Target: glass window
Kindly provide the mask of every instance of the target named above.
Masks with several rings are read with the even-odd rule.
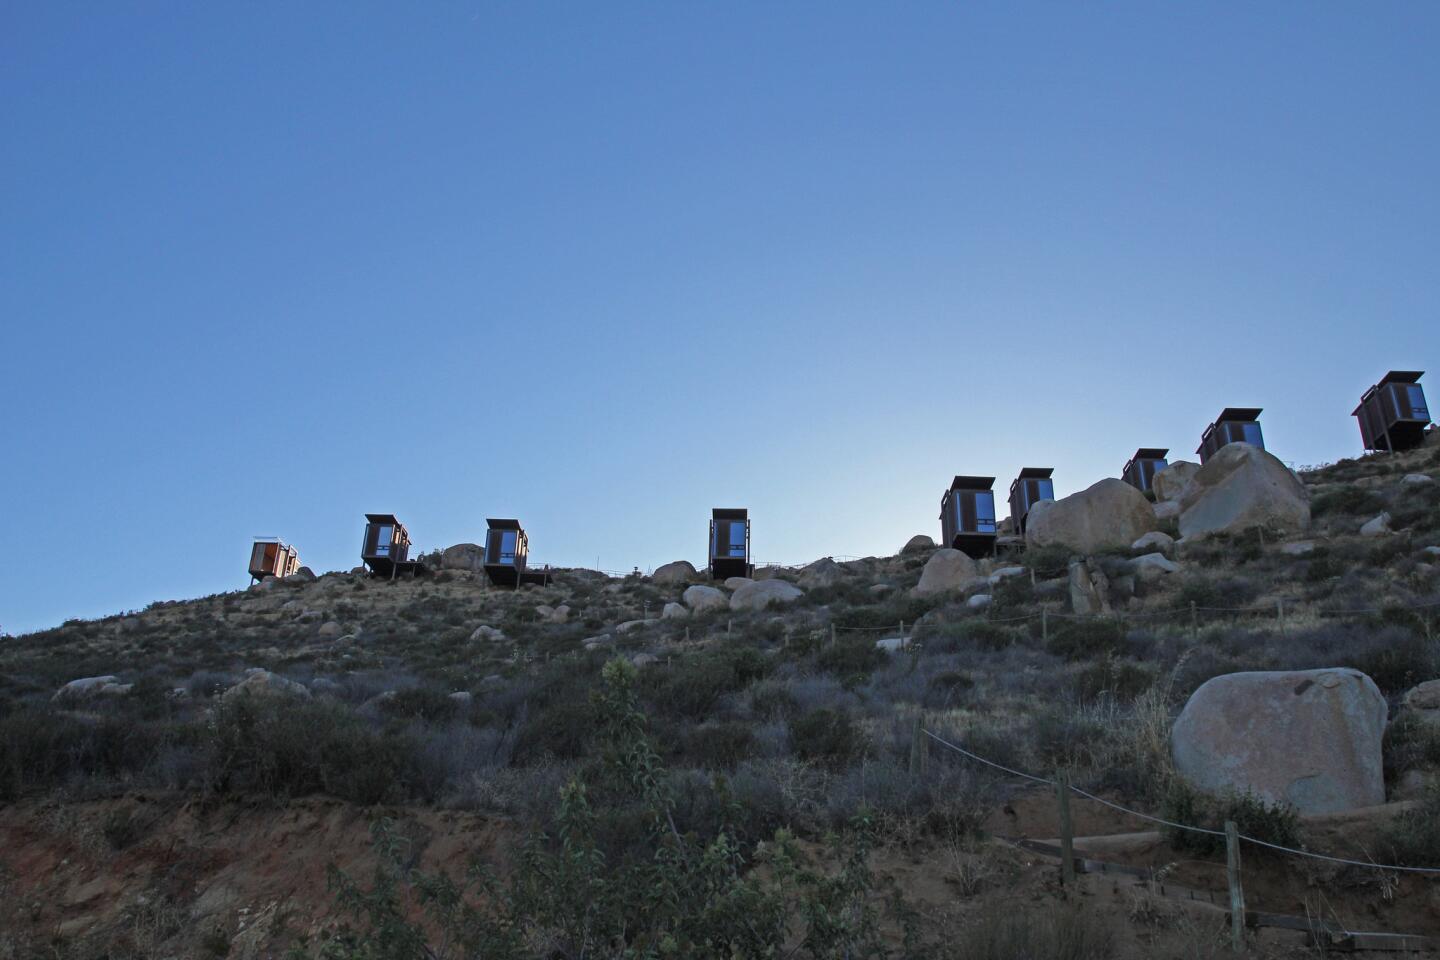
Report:
[[[1042,479],[1037,481],[1036,488],[1037,491],[1034,502],[1041,500],[1054,500],[1053,483],[1050,479]]]
[[[1263,442],[1259,424],[1254,422],[1248,422],[1240,425],[1243,429],[1242,438],[1244,442],[1263,448]]]
[[[1429,420],[1429,416],[1422,388],[1416,384],[1411,384],[1406,386],[1413,418]]]
[[[996,533],[994,498],[993,492],[975,492],[974,499],[976,518],[976,531],[982,533]]]
[[[376,546],[375,553],[379,556],[388,556],[390,552],[391,544],[393,537],[393,527],[389,525],[382,525],[377,529],[376,540]]]
[[[745,558],[745,540],[746,526],[744,522],[735,521],[730,523],[729,540],[729,556],[736,558]]]
[[[500,536],[500,563],[513,564],[515,560],[517,536],[517,532],[513,530],[503,530]]]

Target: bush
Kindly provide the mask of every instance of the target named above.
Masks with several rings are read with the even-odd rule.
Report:
[[[1390,862],[1407,866],[1433,866],[1440,862],[1440,786],[1431,784],[1416,806],[1390,821],[1383,833],[1383,844]]]
[[[743,689],[751,683],[764,677],[771,664],[759,650],[748,646],[736,646],[724,650],[703,653],[681,659],[670,668],[650,668],[642,676],[646,697],[662,713],[680,718],[703,719],[710,715],[721,696]]]
[[[842,768],[865,753],[864,736],[847,713],[827,708],[819,708],[790,721],[789,730],[793,749],[798,757],[836,769]]]
[[[1192,573],[1185,574],[1178,597],[1183,604],[1193,604],[1200,609],[1240,609],[1246,607],[1258,594],[1258,590],[1252,582],[1244,577],[1230,576],[1218,576]]]
[[[442,691],[423,687],[412,687],[396,691],[392,696],[379,701],[379,711],[388,716],[433,724],[447,722],[455,717],[459,709],[459,704]]]
[[[1113,928],[1103,916],[1087,910],[1083,904],[1076,904],[1053,910],[995,910],[984,915],[958,943],[958,960],[1108,960],[1115,956],[1116,936]]]
[[[837,676],[848,688],[862,681],[873,671],[886,663],[891,655],[876,646],[875,638],[866,635],[838,640],[820,651],[815,661],[819,668]]]
[[[1123,628],[1117,620],[1084,618],[1086,619],[1066,619],[1051,623],[1049,640],[1046,650],[1054,655],[1075,661],[1109,656],[1119,651],[1124,642]]]
[[[992,651],[1002,650],[1014,643],[1021,635],[1015,628],[979,619],[974,619],[951,624],[943,624],[936,628],[935,634],[924,642],[927,653],[946,653],[959,652],[966,649],[978,649]]]
[[[702,724],[686,731],[682,748],[683,758],[704,770],[731,769],[744,759],[750,751],[754,738],[750,725],[736,722]]]
[[[1066,575],[1073,552],[1069,548],[1062,545],[1052,545],[1040,547],[1027,547],[1023,557],[1026,566],[1032,569],[1037,577],[1043,579],[1050,579]]]
[[[1202,794],[1179,777],[1173,777],[1167,787],[1163,799],[1161,817],[1182,824],[1223,831],[1225,821],[1234,820],[1240,834],[1270,843],[1293,848],[1300,848],[1299,815],[1290,805],[1273,806],[1251,793],[1231,794],[1217,799]],[[1167,839],[1178,850],[1206,854],[1224,852],[1225,837],[1166,827]]]
[[[1386,501],[1371,488],[1352,485],[1348,485],[1320,493],[1311,500],[1311,516],[1317,518],[1332,515],[1355,516],[1367,514],[1376,514],[1385,509]]]
[[[1084,702],[1091,702],[1106,696],[1118,701],[1131,701],[1149,689],[1154,682],[1154,673],[1144,666],[1133,661],[1108,657],[1103,660],[1087,665],[1075,677],[1075,691],[1078,699]]]
[[[0,719],[0,799],[13,800],[27,791],[57,786],[72,778],[128,777],[145,768],[157,754],[165,741],[155,726],[113,717],[83,720],[47,706],[22,706]]]

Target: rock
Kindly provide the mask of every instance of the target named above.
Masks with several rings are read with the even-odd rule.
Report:
[[[752,580],[759,581],[773,579],[780,577],[787,569],[779,566],[770,565],[757,568],[752,571]]]
[[[1402,484],[1411,485],[1421,485],[1434,482],[1430,476],[1422,474],[1407,474],[1402,479]]]
[[[555,608],[546,618],[548,622],[556,624],[568,623],[571,612],[571,607],[566,604],[561,604]]]
[[[683,602],[694,612],[701,613],[711,610],[724,608],[728,606],[729,600],[725,593],[716,588],[703,585],[692,585],[685,590],[682,595]]]
[[[1421,800],[1436,781],[1434,775],[1418,769],[1411,769],[1401,776],[1395,786],[1392,799],[1396,801]]]
[[[592,650],[613,644],[613,636],[606,634],[587,638],[582,641],[582,647],[587,650]]]
[[[1279,551],[1283,554],[1289,556],[1304,556],[1313,552],[1316,547],[1316,543],[1312,540],[1290,541],[1279,546]]]
[[[875,641],[876,648],[883,650],[889,653],[894,653],[904,648],[907,644],[907,639],[903,637],[886,637]]]
[[[1392,532],[1389,526],[1391,515],[1387,512],[1383,512],[1377,516],[1363,524],[1359,529],[1360,536],[1373,538],[1387,535]]]
[[[830,558],[826,557],[816,561],[802,568],[798,577],[799,584],[807,589],[830,586],[841,578],[842,572],[839,566]]]
[[[882,596],[891,592],[895,589],[893,585],[888,583],[876,583],[867,588],[867,592],[875,596]]]
[[[1108,579],[1098,567],[1093,569],[1085,560],[1071,561],[1069,568],[1069,593],[1072,610],[1076,615],[1085,615],[1111,612],[1108,597]]]
[[[338,622],[332,620],[322,624],[318,629],[317,634],[318,638],[327,639],[338,637],[343,634],[343,630],[341,626]]]
[[[253,584],[248,588],[247,592],[256,593],[260,593],[269,592],[279,587],[282,583],[278,578],[271,576],[266,576],[257,583]]]
[[[302,585],[314,582],[317,578],[312,569],[307,566],[301,566],[293,573],[283,578],[284,582],[291,585]]]
[[[1165,501],[1153,503],[1153,512],[1157,522],[1161,522],[1177,518],[1180,513],[1180,505],[1178,501]]]
[[[1251,792],[1272,805],[1291,803],[1300,814],[1334,813],[1385,802],[1381,747],[1387,716],[1386,701],[1370,677],[1350,668],[1299,671],[1235,673],[1207,680],[1191,697],[1172,728],[1171,745],[1177,769],[1192,785],[1211,795]]]
[[[1412,711],[1428,722],[1440,724],[1440,680],[1430,680],[1421,683],[1407,691],[1402,700],[1403,707],[1408,711]]]
[[[651,576],[651,580],[658,584],[675,584],[686,583],[696,578],[698,574],[696,569],[689,561],[680,560],[665,564],[655,569]]]
[[[630,663],[637,667],[643,667],[657,663],[659,659],[656,655],[644,652],[633,655],[630,659]]]
[[[1428,555],[1433,556],[1440,556],[1440,546],[1431,545],[1424,548],[1423,552]]]
[[[755,582],[752,578],[746,577],[735,576],[727,578],[722,585],[727,589],[733,591],[747,584]]]
[[[1153,476],[1152,487],[1157,503],[1174,502],[1180,499],[1185,489],[1202,468],[1199,464],[1187,461],[1173,461]]]
[[[998,568],[987,578],[988,584],[993,586],[1008,578],[1016,576],[1024,575],[1027,571],[1025,567],[1012,565]]]
[[[916,535],[909,539],[899,552],[902,555],[920,552],[936,548],[935,542],[930,536],[924,535]]]
[[[642,619],[622,622],[618,624],[615,628],[616,633],[622,635],[644,627],[653,621]]]
[[[1153,506],[1139,490],[1120,479],[1106,478],[1080,492],[1055,501],[1042,501],[1032,506],[1025,522],[1025,541],[1030,546],[1064,545],[1087,554],[1114,547],[1124,548],[1157,526]]]
[[[226,690],[221,696],[222,702],[230,702],[240,698],[249,696],[266,697],[293,697],[303,699],[310,699],[310,691],[302,684],[285,678],[266,670],[256,668],[248,671],[245,679]]]
[[[464,708],[469,707],[473,701],[473,695],[468,691],[456,691],[447,695],[448,699],[456,703],[459,707]]]
[[[481,625],[476,627],[470,636],[470,642],[474,643],[479,642],[504,642],[508,639],[502,630],[486,625]]]
[[[1130,548],[1134,551],[1164,551],[1173,547],[1174,539],[1166,533],[1157,530],[1149,532],[1132,543]]]
[[[667,602],[663,607],[661,615],[662,619],[675,619],[688,617],[690,613],[689,609],[685,606],[679,603],[673,602]]]
[[[1251,444],[1233,442],[1220,448],[1198,472],[1182,496],[1179,529],[1183,537],[1242,531],[1259,525],[1269,529],[1302,532],[1310,526],[1309,495],[1304,485],[1289,468],[1271,454]]]
[[[128,693],[133,686],[129,684],[122,684],[116,676],[105,675],[78,679],[67,682],[58,689],[52,697],[52,701],[78,701],[101,696],[116,696]]]
[[[973,610],[981,610],[990,606],[992,602],[992,595],[982,593],[973,595],[966,600],[966,607]]]
[[[440,567],[447,570],[462,570],[476,572],[484,571],[484,550],[480,545],[472,543],[461,543],[445,548],[441,554]]]
[[[978,578],[978,568],[975,561],[963,552],[950,548],[942,548],[935,551],[925,564],[918,584],[912,592],[916,595],[962,590]]]
[[[737,589],[731,597],[729,602],[731,610],[760,610],[773,605],[788,605],[803,596],[803,591],[786,581],[773,579],[751,583]]]
[[[1132,562],[1134,566],[1136,576],[1143,581],[1156,579],[1179,571],[1180,565],[1157,552],[1135,558]]]

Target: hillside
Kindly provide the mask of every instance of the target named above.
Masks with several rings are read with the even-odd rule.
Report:
[[[561,569],[550,586],[499,590],[468,568],[387,583],[350,572],[301,577],[2,640],[0,656],[0,957],[268,957],[320,941],[354,920],[326,885],[332,863],[369,887],[377,860],[370,830],[378,822],[405,866],[460,875],[473,855],[529,893],[492,889],[474,902],[506,905],[526,921],[489,935],[527,956],[572,956],[579,926],[607,947],[644,927],[636,877],[661,877],[674,900],[712,904],[714,930],[763,914],[780,879],[797,897],[779,923],[792,946],[816,957],[885,946],[896,956],[1208,957],[1228,950],[1223,908],[1097,874],[1063,890],[1055,860],[1007,841],[1058,836],[1054,791],[970,761],[922,730],[1011,769],[1069,782],[1121,806],[1213,829],[1228,817],[1289,845],[1363,861],[1440,867],[1439,731],[1402,703],[1412,687],[1440,676],[1440,483],[1404,479],[1440,473],[1440,445],[1301,471],[1312,517],[1307,532],[1254,526],[1180,541],[1173,516],[1148,547],[1076,551],[1012,540],[947,589],[916,590],[936,550],[919,545],[892,556],[756,572],[799,591],[780,605],[737,610],[728,586]],[[1382,808],[1309,818],[1199,794],[1173,770],[1170,725],[1200,684],[1223,674],[1344,667],[1369,675],[1389,705]],[[1439,879],[1247,850],[1245,877],[1249,909],[1323,917],[1345,927],[1440,936]],[[1155,868],[1173,884],[1224,892],[1223,851],[1088,800],[1074,800],[1078,848],[1098,860]],[[1253,930],[1254,956],[1310,956],[1303,932]],[[704,955],[690,917],[654,942],[652,955]],[[611,912],[570,918],[563,905],[594,901]],[[596,858],[584,871],[564,859],[577,849]],[[58,696],[71,680],[114,677]],[[1364,536],[1360,528],[1384,512],[1385,530]],[[399,918],[419,916],[421,898],[399,907]],[[675,862],[652,876],[657,849]],[[887,906],[891,884],[906,906]]]

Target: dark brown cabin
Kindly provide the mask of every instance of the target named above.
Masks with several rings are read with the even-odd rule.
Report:
[[[942,525],[941,545],[963,551],[974,559],[992,554],[995,548],[997,532],[993,487],[994,477],[955,476],[949,489],[942,495],[940,518]]]
[[[369,570],[372,576],[394,578],[405,573],[414,576],[425,572],[423,562],[408,558],[411,541],[407,530],[393,514],[366,514],[367,523],[362,544],[362,561]]]
[[[513,519],[487,519],[488,526],[484,554],[484,568],[492,583],[499,585],[517,587],[522,584],[547,585],[550,581],[550,571],[548,565],[544,570],[533,571],[528,569],[528,537],[518,521]]]
[[[1168,465],[1167,457],[1169,449],[1161,448],[1140,448],[1125,465],[1122,474],[1122,479],[1143,492],[1152,490],[1154,476]]]
[[[300,566],[296,549],[273,537],[257,537],[253,545],[249,566],[249,573],[254,583],[268,577],[283,578],[296,572]]]
[[[714,508],[712,512],[709,542],[709,562],[712,579],[721,580],[734,576],[749,577],[753,572],[753,566],[750,561],[750,525],[747,508]]]
[[[1420,446],[1431,421],[1423,391],[1418,382],[1424,371],[1390,371],[1379,383],[1369,388],[1352,414],[1358,419],[1365,451],[1401,451]]]
[[[1263,450],[1265,446],[1260,426],[1257,422],[1263,408],[1225,408],[1217,419],[1203,432],[1201,444],[1197,449],[1202,464],[1222,447],[1233,442],[1249,443]]]
[[[1036,503],[1042,500],[1053,500],[1054,496],[1052,476],[1054,468],[1038,468],[1028,467],[1022,469],[1010,488],[1009,503],[1015,534],[1019,535],[1024,533],[1029,510]]]

